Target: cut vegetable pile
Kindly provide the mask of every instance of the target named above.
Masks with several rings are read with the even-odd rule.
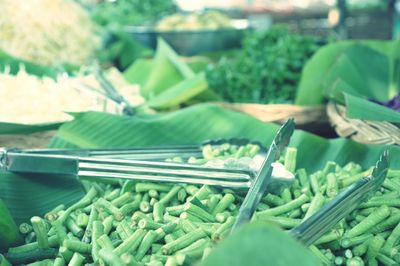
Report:
[[[10,248],[2,258],[3,264],[7,261],[15,265],[30,263],[37,265],[82,265],[86,263],[97,263],[109,265],[190,265],[207,257],[215,245],[228,236],[243,198],[242,193],[228,189],[220,189],[207,186],[149,183],[126,181],[108,184],[103,182],[93,183],[82,181],[88,193],[78,202],[67,208],[63,205],[58,206],[41,217],[36,216],[31,218],[30,223],[22,223],[19,228],[25,239],[25,245]],[[321,261],[324,265],[372,265],[396,265],[400,260],[398,249],[400,213],[396,199],[400,191],[399,172],[390,170],[389,177],[384,183],[380,191],[309,248]],[[281,195],[268,194],[262,199],[253,220],[274,224],[284,229],[293,228],[309,217],[343,189],[369,174],[357,164],[349,163],[342,167],[333,162],[328,162],[325,168],[308,175],[304,169],[296,169],[296,148],[287,148],[286,154],[279,160],[287,170],[296,173],[296,178],[292,187],[283,191]],[[258,146],[250,145],[238,147],[225,144],[213,149],[210,145],[203,148],[203,158],[189,160],[198,163],[216,160],[254,156]],[[183,160],[179,158],[171,158],[175,163]]]

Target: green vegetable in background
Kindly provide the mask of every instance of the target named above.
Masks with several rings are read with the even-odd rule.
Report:
[[[222,58],[216,65],[211,65],[207,71],[207,79],[210,87],[226,101],[231,102],[260,103],[292,103],[295,97],[298,83],[303,66],[312,54],[317,50],[320,45],[316,37],[291,34],[287,28],[280,26],[275,26],[264,32],[254,32],[249,34],[244,40],[242,44],[243,48],[230,58]]]
[[[116,1],[105,1],[95,6],[92,12],[92,19],[101,25],[107,25],[113,23],[120,25],[141,25],[145,22],[153,21],[175,11],[174,3],[170,0],[163,1],[155,0],[120,0]]]

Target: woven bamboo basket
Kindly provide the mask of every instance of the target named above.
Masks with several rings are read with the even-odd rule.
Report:
[[[50,142],[51,138],[55,135],[56,131],[52,130],[53,131],[45,131],[27,134],[8,134],[0,135],[0,147],[8,147],[28,149],[33,148],[43,148],[47,147]]]
[[[393,144],[400,145],[400,128],[397,126],[391,123],[383,121],[371,121],[355,119],[351,119],[346,116],[346,108],[343,106],[332,102],[327,104],[327,113],[330,121],[335,130],[339,136],[344,137],[348,137],[355,141],[362,143],[369,144],[382,144],[391,145]]]
[[[297,125],[303,125],[313,123],[320,123],[329,122],[326,113],[326,108],[323,106],[300,106],[285,104],[256,104],[234,103],[225,103],[219,103],[219,105],[227,109],[241,112],[252,116],[264,122],[284,123],[288,118],[293,117]]]

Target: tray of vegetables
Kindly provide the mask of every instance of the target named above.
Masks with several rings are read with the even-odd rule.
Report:
[[[7,239],[12,244],[0,257],[3,265],[20,265],[24,264],[45,265],[80,265],[95,263],[110,265],[192,265],[196,263],[210,265],[218,259],[217,251],[229,243],[229,233],[245,195],[239,191],[203,185],[192,185],[128,181],[109,182],[100,180],[96,182],[83,182],[86,193],[72,205],[59,204],[26,220],[19,219],[19,226],[12,222],[12,218],[2,220],[1,226],[7,226],[7,230],[0,230],[3,239]],[[400,171],[390,170],[382,186],[368,201],[362,204],[329,232],[309,247],[314,265],[396,265],[399,260],[396,243],[399,238],[397,231],[399,221],[396,198],[400,189],[399,183]],[[255,214],[252,222],[275,226],[285,230],[292,229],[314,214],[339,193],[370,174],[371,168],[365,168],[355,162],[337,163],[329,160],[323,168],[310,172],[298,166],[298,149],[288,147],[286,151],[278,160],[285,168],[296,176],[292,185],[280,194],[267,194],[263,196]],[[255,155],[253,146],[232,146],[223,144],[219,146],[205,146],[202,150],[202,154],[197,160],[188,159],[192,162],[213,165],[234,158],[247,162]],[[1,209],[3,217],[11,217],[4,204]],[[183,158],[176,157],[170,159],[175,162],[183,162]],[[269,254],[271,261],[277,261],[273,254]],[[284,265],[292,265],[289,258]],[[280,257],[278,261],[286,261]],[[259,262],[263,260],[261,255]]]

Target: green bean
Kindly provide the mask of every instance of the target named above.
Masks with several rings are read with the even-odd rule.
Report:
[[[328,161],[325,166],[323,170],[322,171],[323,176],[326,176],[326,178],[328,174],[333,173],[335,172],[337,164],[336,163],[332,161]]]
[[[133,255],[126,253],[125,253],[120,256],[120,257],[124,264],[124,265],[129,266],[144,266],[144,264],[137,262],[133,256]]]
[[[377,207],[384,205],[386,205],[390,207],[395,207],[399,208],[400,206],[400,200],[398,199],[380,199],[378,200],[371,200],[367,202],[360,205],[360,208],[364,208]]]
[[[386,266],[391,265],[397,265],[396,261],[392,260],[392,259],[381,253],[378,253],[378,255],[376,257],[378,261],[382,263],[382,264]]]
[[[345,263],[345,259],[343,257],[339,256],[337,256],[334,261],[334,264],[337,265],[343,265]]]
[[[82,228],[78,226],[74,219],[72,217],[68,217],[65,222],[66,226],[70,232],[72,232],[75,236],[80,238],[81,237],[84,235],[84,232]]]
[[[125,192],[125,193],[114,199],[110,202],[116,207],[119,208],[133,200],[133,196],[131,192]]]
[[[212,248],[210,247],[206,247],[203,252],[202,259],[201,257],[202,262],[205,258],[209,257],[208,256],[211,252]]]
[[[171,242],[166,244],[162,247],[162,253],[167,255],[175,252],[188,246],[193,243],[197,240],[206,237],[206,233],[200,228],[197,229]]]
[[[377,255],[380,251],[385,242],[385,240],[382,236],[376,235],[369,241],[368,249],[367,250],[367,261],[375,259]]]
[[[97,220],[98,216],[98,213],[96,209],[92,204],[91,207],[89,216],[88,223],[85,230],[83,238],[83,241],[89,243],[91,239],[92,231],[92,225],[95,220]]]
[[[331,173],[329,173],[326,177],[327,181],[327,185],[326,194],[328,197],[334,197],[338,194],[338,190],[339,190],[337,181],[336,176],[335,174]]]
[[[30,219],[34,232],[35,232],[39,248],[45,248],[49,247],[47,232],[44,220],[37,216],[35,216]]]
[[[135,199],[134,201],[126,204],[121,207],[120,208],[120,209],[124,216],[131,215],[131,214],[139,209],[140,203],[141,202],[140,199]]]
[[[106,200],[111,201],[119,197],[120,195],[120,191],[122,191],[118,188],[117,188],[110,191],[106,191],[104,197]]]
[[[303,168],[296,170],[296,175],[299,181],[302,188],[308,191],[310,191],[310,183],[307,174],[306,170]]]
[[[331,242],[335,240],[337,240],[343,235],[344,231],[343,229],[335,229],[330,232],[327,233],[321,237],[316,241],[315,241],[314,245],[318,245],[327,243]]]
[[[145,213],[146,213],[150,212],[151,208],[151,206],[149,202],[147,201],[142,200],[139,205],[140,212],[141,211]]]
[[[309,248],[310,251],[318,258],[319,258],[323,265],[329,265],[331,264],[329,260],[326,257],[318,248],[313,245],[312,244]]]
[[[110,214],[114,216],[114,217],[117,221],[121,221],[124,217],[123,212],[122,214],[121,210],[116,207],[110,202],[102,198],[100,198],[96,201],[95,205],[98,207],[103,209]]]
[[[355,257],[348,259],[346,262],[346,266],[364,266],[364,264],[363,260],[359,257]]]
[[[271,194],[267,194],[261,201],[269,205],[278,206],[285,204],[285,201],[281,198],[278,196]]]
[[[161,223],[157,223],[149,219],[141,219],[138,224],[138,227],[142,229],[149,229],[154,230],[159,228],[163,226],[162,225]]]
[[[353,258],[353,253],[350,249],[346,249],[344,253],[344,256],[348,259]]]
[[[286,169],[290,172],[294,173],[296,168],[296,162],[297,150],[296,148],[288,147],[286,150],[284,161],[284,165]]]
[[[292,200],[292,201],[280,206],[256,213],[256,218],[261,218],[267,216],[277,216],[288,212],[299,207],[303,204],[309,201],[309,200],[308,196],[303,194],[299,198]]]
[[[56,214],[60,211],[65,209],[65,205],[63,204],[59,204],[61,205],[58,205],[50,211],[45,214],[44,217],[46,219],[50,221],[53,221],[57,219],[58,218],[58,214]]]
[[[226,211],[225,212],[217,213],[215,217],[215,220],[220,223],[221,223],[225,222],[228,217],[232,216],[230,212]]]
[[[216,219],[212,216],[216,214],[215,211],[216,210],[218,209],[219,203],[217,206],[214,211],[213,215],[207,212],[207,211],[191,203],[186,203],[184,207],[184,211],[188,212],[188,213],[193,215],[197,217],[205,222],[212,222]],[[224,209],[222,205],[220,209]],[[222,201],[221,199],[220,204]]]
[[[153,206],[153,218],[156,223],[162,223],[163,221],[163,214],[165,210],[165,207],[162,203],[158,202]]]
[[[63,257],[65,261],[70,261],[73,255],[73,252],[66,248],[67,247],[61,246],[60,247],[58,253],[61,257]]]
[[[342,238],[340,242],[342,247],[345,248],[346,248],[358,245],[364,242],[373,237],[373,235],[371,234],[365,234],[357,236],[351,238],[345,237]]]
[[[235,218],[233,217],[228,217],[226,221],[212,234],[212,239],[217,241],[221,239],[222,235],[228,230],[230,230],[233,225],[235,221]]]
[[[400,191],[400,185],[397,184],[397,183],[390,179],[386,178],[382,184],[383,187],[389,189],[387,190],[396,191]]]
[[[285,203],[289,202],[293,199],[292,198],[291,194],[290,189],[286,188],[282,191],[281,196],[282,200],[283,199]]]
[[[92,242],[91,240],[92,245],[91,254],[94,261],[97,262],[99,258],[99,253],[100,247],[97,243],[96,241],[104,234],[104,228],[103,224],[99,221],[94,221],[92,225]]]
[[[182,203],[185,202],[185,201],[187,197],[187,193],[185,189],[183,188],[182,188],[178,191],[177,196],[178,201]]]
[[[42,260],[55,257],[57,253],[57,250],[53,248],[38,248],[33,250],[22,252],[14,253],[7,253],[6,257],[7,257],[8,261],[13,265],[25,264],[33,261]]]
[[[201,200],[206,199],[212,192],[212,191],[209,186],[205,185],[203,185],[193,196],[193,197],[198,199]]]
[[[382,248],[382,250],[381,252],[386,255],[390,254],[390,251],[391,249],[400,237],[400,222],[393,230],[390,235],[387,239]]]
[[[161,198],[159,202],[165,205],[167,205],[177,194],[181,189],[181,186],[175,185],[172,188],[168,189],[168,193]]]
[[[124,253],[131,253],[137,249],[146,233],[147,232],[142,229],[137,229],[134,234],[132,234],[129,238],[124,241],[117,247],[113,250],[117,255],[121,255]]]
[[[33,231],[33,227],[30,224],[26,223],[21,223],[19,226],[19,230],[21,234],[25,235]]]
[[[165,266],[178,266],[177,262],[175,257],[168,257],[167,262],[166,260]]]
[[[99,251],[99,255],[102,260],[108,265],[113,266],[124,266],[126,265],[116,253],[112,251],[113,250],[103,248]]]
[[[55,266],[64,266],[66,263],[64,258],[59,256],[54,260],[54,264],[51,265]]]
[[[67,234],[65,228],[61,223],[60,221],[54,221],[52,224],[52,225],[55,230],[56,235],[57,237],[58,243],[60,246],[67,237]]]
[[[90,253],[92,249],[92,245],[87,243],[76,240],[66,239],[65,241],[64,239],[63,246],[64,246],[68,249],[74,252],[83,253]]]
[[[304,216],[303,221],[309,218],[323,206],[325,202],[325,200],[324,196],[320,193],[316,193],[310,204],[310,206]]]
[[[202,256],[203,254],[203,250],[208,246],[210,246],[210,241],[203,238],[196,241],[190,245],[178,251],[178,253],[183,254],[184,254],[191,257],[198,258]]]
[[[370,232],[375,234],[378,233],[391,229],[399,223],[400,223],[400,212],[393,214],[385,220],[380,223],[379,223],[372,228],[371,228]]]
[[[151,230],[147,232],[139,246],[136,252],[135,258],[140,261],[151,247],[152,244],[154,243],[158,236],[156,232]]]
[[[347,187],[356,182],[362,178],[368,175],[369,173],[369,171],[365,171],[365,172],[360,173],[352,175],[352,176],[342,179],[339,180],[340,187]]]
[[[104,233],[108,235],[110,232],[113,226],[114,219],[111,215],[107,217],[103,220],[102,225],[103,223]]]
[[[91,203],[93,199],[97,196],[97,192],[95,188],[92,187],[86,194],[84,197],[74,204],[68,208],[67,208],[63,214],[59,216],[57,220],[59,220],[63,223],[64,223],[71,213],[77,209],[85,207]]]
[[[100,249],[104,248],[114,250],[114,247],[110,239],[107,235],[103,234],[103,235],[99,237],[96,241],[96,242],[100,248]]]
[[[315,174],[311,174],[310,177],[310,181],[311,189],[314,195],[319,192],[320,192],[320,185],[318,180],[318,176]]]
[[[366,232],[377,224],[385,219],[390,215],[390,210],[387,205],[382,205],[384,206],[379,207],[376,211],[370,214],[365,220],[361,222],[351,229],[344,235],[349,238],[357,236],[362,234]]]
[[[369,240],[366,241],[360,244],[353,248],[353,254],[356,256],[360,256],[364,255],[367,251],[369,243]]]
[[[77,216],[76,222],[79,227],[86,227],[88,224],[89,220],[89,216],[87,214],[83,213],[79,213]]]
[[[289,219],[290,218],[298,218],[302,216],[302,211],[300,209],[296,209],[292,211],[288,214]]]
[[[184,187],[184,188],[188,194],[193,196],[198,190],[198,188],[196,186],[192,185],[188,185]]]
[[[128,238],[132,233],[133,235],[133,231],[130,226],[127,220],[122,220],[116,227],[116,231],[122,240],[124,240]]]

